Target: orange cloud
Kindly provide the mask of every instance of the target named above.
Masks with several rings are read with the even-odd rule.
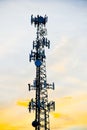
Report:
[[[63,114],[59,113],[52,112],[54,113],[50,113],[52,114],[54,118],[59,118],[63,116]]]
[[[18,100],[16,104],[19,106],[21,106],[28,107],[29,101],[31,100]]]

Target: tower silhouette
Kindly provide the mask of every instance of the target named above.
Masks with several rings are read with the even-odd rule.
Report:
[[[47,82],[46,67],[46,62],[45,47],[48,47],[49,50],[50,46],[50,42],[46,37],[47,33],[46,24],[48,20],[48,17],[45,15],[44,17],[37,15],[37,17],[33,17],[33,15],[31,15],[31,24],[34,24],[37,29],[36,35],[37,35],[36,39],[37,40],[33,41],[33,49],[32,49],[30,54],[29,57],[30,63],[33,60],[35,64],[36,68],[36,76],[33,82],[33,85],[29,84],[28,83],[29,91],[31,90],[35,90],[35,99],[32,98],[30,102],[29,103],[29,111],[30,113],[32,109],[33,110],[35,111],[35,118],[33,122],[32,121],[32,126],[35,127],[35,130],[50,130],[50,124],[49,113],[51,110],[55,110],[55,102],[53,101],[48,102],[48,89],[53,89],[54,91],[54,83],[50,84]]]

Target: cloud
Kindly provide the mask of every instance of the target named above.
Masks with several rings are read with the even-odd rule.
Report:
[[[18,100],[16,104],[19,106],[28,107],[29,101],[31,100]]]
[[[66,73],[66,69],[67,70],[65,66],[65,65],[67,62],[67,60],[65,58],[64,60],[58,63],[54,63],[51,65],[50,65],[48,69],[50,70],[48,71],[53,71],[55,73]]]

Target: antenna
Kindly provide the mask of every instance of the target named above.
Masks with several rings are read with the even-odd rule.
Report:
[[[32,125],[35,129],[36,130],[50,130],[50,124],[49,113],[51,110],[55,110],[55,102],[53,101],[48,102],[48,89],[50,89],[54,90],[55,86],[53,82],[52,84],[47,83],[46,66],[46,60],[45,47],[48,47],[49,50],[50,46],[50,42],[45,36],[47,35],[47,31],[45,27],[48,20],[48,17],[45,15],[44,17],[37,15],[37,17],[33,17],[33,15],[31,15],[31,24],[35,24],[34,25],[37,29],[36,35],[37,35],[36,39],[37,40],[33,41],[33,50],[32,48],[29,58],[30,63],[33,59],[36,69],[36,76],[34,82],[33,80],[33,85],[29,84],[28,83],[29,91],[34,90],[35,90],[35,99],[32,98],[30,102],[29,103],[29,111],[30,113],[32,109],[33,110],[35,111],[35,118],[33,122],[32,121]]]

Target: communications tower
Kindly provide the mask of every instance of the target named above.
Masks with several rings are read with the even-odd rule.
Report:
[[[30,102],[29,103],[29,111],[30,113],[32,109],[33,110],[35,111],[35,118],[33,122],[32,121],[32,125],[35,129],[36,130],[50,130],[50,126],[49,113],[51,110],[55,110],[55,102],[53,101],[48,102],[48,89],[53,89],[54,91],[54,83],[50,84],[47,82],[46,67],[46,62],[45,47],[48,47],[49,50],[50,46],[50,41],[46,38],[47,32],[47,31],[46,27],[45,27],[48,20],[48,17],[45,15],[44,17],[37,15],[37,17],[33,17],[33,15],[31,15],[31,24],[34,24],[37,29],[36,35],[36,39],[37,40],[33,41],[33,49],[31,51],[29,59],[31,63],[32,59],[33,60],[36,67],[36,76],[33,82],[33,85],[29,84],[28,83],[29,88],[29,92],[31,90],[35,90],[35,99],[32,98]]]

